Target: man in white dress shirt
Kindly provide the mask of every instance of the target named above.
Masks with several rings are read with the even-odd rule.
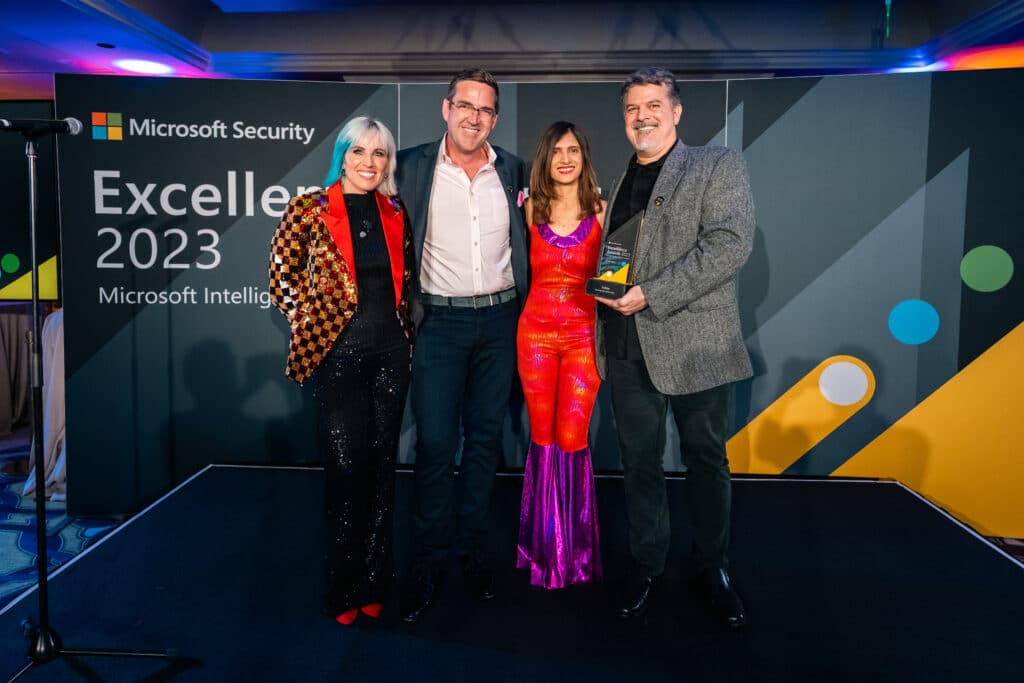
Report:
[[[417,323],[411,394],[416,427],[415,581],[403,598],[404,620],[414,623],[435,601],[451,555],[459,556],[467,591],[484,601],[494,596],[494,578],[483,556],[491,493],[502,444],[502,429],[515,372],[516,321],[527,292],[528,262],[526,226],[516,197],[528,180],[523,161],[486,141],[498,122],[499,86],[489,72],[474,68],[455,75],[440,108],[448,129],[443,139],[399,152],[397,176],[401,196],[411,220],[422,317]],[[455,478],[455,460],[461,444],[462,455],[459,478]]]

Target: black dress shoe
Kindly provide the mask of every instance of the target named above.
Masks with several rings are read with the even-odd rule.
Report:
[[[466,591],[472,597],[479,600],[489,600],[494,598],[496,594],[494,574],[480,558],[475,556],[466,556],[462,558],[463,576]]]
[[[419,577],[416,582],[405,589],[401,603],[401,609],[403,620],[408,623],[415,623],[436,602],[439,592],[441,583],[438,577],[427,574]]]
[[[725,625],[731,628],[739,628],[745,625],[746,617],[743,604],[726,570],[720,568],[706,571],[699,579],[699,584],[711,611],[715,618]]]
[[[617,616],[623,620],[636,618],[642,616],[647,610],[649,606],[653,581],[652,577],[646,574],[631,573],[627,578],[621,601],[616,611]]]

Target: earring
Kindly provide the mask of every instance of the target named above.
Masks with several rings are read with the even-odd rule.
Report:
[[[383,176],[383,180],[387,180],[389,176],[385,173]]]

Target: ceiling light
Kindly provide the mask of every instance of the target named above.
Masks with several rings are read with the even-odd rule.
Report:
[[[161,75],[171,73],[175,70],[164,64],[148,60],[132,59],[122,59],[113,62],[114,66],[127,71],[150,75]]]

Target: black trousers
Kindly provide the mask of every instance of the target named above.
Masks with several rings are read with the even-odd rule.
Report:
[[[518,316],[517,300],[479,309],[424,306],[424,317],[418,328],[413,362],[412,405],[417,431],[415,467],[416,510],[414,521],[416,548],[414,573],[442,572],[451,555],[480,555],[489,527],[490,502],[497,464],[502,453],[502,426],[508,407],[516,366],[516,327]],[[455,478],[456,456],[461,447],[460,477]]]
[[[393,576],[392,533],[396,461],[403,413],[410,376],[408,343],[377,353],[352,352],[337,346],[329,352],[313,376],[318,407],[318,446],[325,465],[325,502],[327,591],[323,599],[324,610],[333,615],[361,606],[383,601]]]
[[[654,577],[663,572],[670,543],[670,521],[662,458],[665,445],[665,424],[667,409],[671,406],[680,438],[681,459],[688,471],[685,482],[688,518],[697,570],[727,567],[731,503],[731,482],[725,448],[725,435],[729,393],[729,384],[687,395],[668,395],[660,393],[653,385],[643,361],[608,359],[608,375],[623,464],[630,553]]]

